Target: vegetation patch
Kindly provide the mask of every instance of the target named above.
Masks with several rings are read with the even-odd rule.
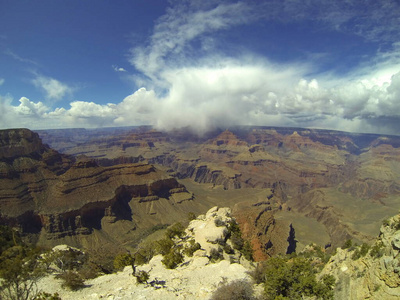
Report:
[[[224,283],[212,294],[211,300],[255,300],[254,292],[253,287],[251,283],[245,280],[237,280],[229,283]]]

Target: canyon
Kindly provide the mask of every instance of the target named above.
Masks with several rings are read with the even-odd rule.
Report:
[[[185,129],[163,132],[147,127],[126,127],[122,128],[49,130],[33,132],[26,129],[0,130],[0,195],[1,223],[10,225],[29,235],[37,243],[51,247],[61,243],[87,248],[115,246],[132,249],[143,239],[159,227],[179,221],[186,222],[188,213],[203,214],[212,206],[230,207],[241,228],[243,236],[251,242],[256,260],[263,260],[276,254],[298,251],[311,243],[316,243],[330,250],[342,245],[348,238],[360,242],[371,242],[378,233],[383,219],[396,214],[400,207],[400,137],[368,134],[355,134],[325,130],[293,128],[251,127],[237,127],[212,131],[200,137]]]

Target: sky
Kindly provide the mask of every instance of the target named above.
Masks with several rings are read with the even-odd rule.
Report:
[[[280,126],[317,128],[383,134],[400,134],[400,0],[268,0],[264,1],[154,0],[40,0],[0,0],[0,129],[25,127],[33,130],[60,128],[91,128],[142,125],[151,125],[161,130],[187,127],[200,134],[217,127],[222,129],[235,125]]]

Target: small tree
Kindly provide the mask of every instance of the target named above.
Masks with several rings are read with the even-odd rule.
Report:
[[[185,229],[183,225],[179,222],[174,224],[168,228],[167,228],[165,233],[166,237],[171,239],[175,237],[181,237],[184,235],[184,231]]]
[[[171,249],[171,250],[168,254],[164,255],[164,259],[163,257],[162,262],[164,264],[166,268],[171,269],[173,269],[177,267],[183,260],[183,256],[179,251],[175,249]]]
[[[16,300],[25,300],[33,298],[38,292],[36,285],[37,281],[45,274],[45,270],[40,263],[38,252],[25,246],[15,246],[4,250],[0,258],[0,276],[1,280],[0,285],[0,297],[5,299]]]
[[[135,260],[134,259],[131,254],[125,253],[124,254],[120,254],[116,256],[113,263],[115,271],[116,270],[122,270],[124,267],[133,265]]]
[[[148,278],[149,280],[149,274],[145,271],[141,270],[135,273],[137,274],[133,275],[136,277],[138,283],[147,283]]]
[[[74,271],[69,270],[65,272],[57,276],[57,277],[62,279],[63,280],[62,287],[67,288],[69,288],[71,290],[77,290],[83,287],[84,287],[84,280],[80,275],[79,273]]]
[[[266,299],[276,299],[284,297],[291,299],[301,299],[305,297],[310,297],[315,296],[319,299],[325,299],[323,300],[333,299],[333,292],[332,290],[336,280],[331,276],[324,276],[321,281],[317,281],[316,276],[315,277],[316,271],[310,261],[301,257],[287,258],[279,257],[273,257],[266,262],[264,271],[265,277],[265,293]]]

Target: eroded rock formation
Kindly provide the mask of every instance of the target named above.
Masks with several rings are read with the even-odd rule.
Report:
[[[131,229],[136,227],[134,215],[138,209],[138,205],[145,205],[151,214],[159,212],[150,202],[165,201],[171,205],[178,205],[183,202],[192,200],[193,196],[180,184],[176,180],[146,163],[127,164],[104,167],[98,166],[95,160],[83,157],[77,159],[58,153],[42,143],[37,134],[26,129],[0,130],[0,219],[1,223],[19,227],[22,232],[40,234],[41,239],[59,239],[67,236],[86,235],[102,228],[102,222],[105,217],[108,223],[123,220],[131,222]]]
[[[336,280],[335,299],[383,299],[387,300],[400,298],[400,278],[399,274],[400,270],[399,264],[400,246],[400,214],[390,219],[386,220],[380,230],[379,237],[372,243],[372,247],[363,256],[357,255],[357,251],[360,251],[360,246],[349,249],[337,249],[337,253],[333,256],[325,267],[321,275],[328,274],[334,275]]]

